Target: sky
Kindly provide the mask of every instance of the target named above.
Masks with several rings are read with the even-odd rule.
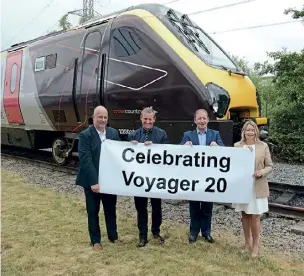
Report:
[[[304,48],[304,24],[299,22],[268,27],[259,28],[235,31],[228,31],[230,30],[254,26],[281,22],[292,21],[291,15],[284,15],[284,10],[290,7],[301,9],[303,5],[303,0],[253,0],[242,4],[215,10],[207,11],[194,15],[190,15],[190,19],[194,21],[205,31],[229,54],[238,56],[246,59],[251,65],[257,62],[264,62],[267,58],[267,52],[278,51],[284,47],[291,51],[299,51]],[[29,0],[25,1],[19,0],[1,0],[1,37],[0,44],[2,49],[15,43],[31,39],[56,29],[59,30],[58,21],[66,12],[82,8],[83,0]],[[94,7],[95,11],[101,14],[105,14],[142,3],[153,3],[164,4],[168,7],[172,8],[183,13],[190,13],[214,8],[235,3],[244,2],[244,0],[214,0],[210,1],[186,0],[173,1],[167,0],[95,0]],[[69,15],[69,21],[73,24],[77,24],[79,18],[75,15]]]

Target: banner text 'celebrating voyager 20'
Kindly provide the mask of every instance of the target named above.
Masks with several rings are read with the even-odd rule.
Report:
[[[170,199],[181,199],[220,202],[239,203],[245,203],[249,201],[252,193],[254,163],[254,159],[250,150],[224,147],[189,146],[179,145],[154,145],[146,146],[142,144],[134,145],[127,142],[107,141],[102,145],[100,157],[100,170],[99,180],[101,192],[120,195],[150,197]]]

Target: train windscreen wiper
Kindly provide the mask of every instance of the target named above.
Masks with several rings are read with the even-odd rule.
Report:
[[[234,74],[243,75],[241,76],[246,76],[246,73],[242,72],[243,71],[229,69],[223,65],[220,65],[220,69],[221,68],[228,72],[230,76],[232,73]]]
[[[198,52],[197,45],[203,49],[207,54],[211,54],[207,47],[200,38],[198,33],[193,31],[190,27],[197,29],[190,20],[187,15],[183,15],[182,17],[183,19],[187,19],[187,22],[178,18],[177,14],[171,9],[167,12],[167,14],[168,18],[172,25],[184,36],[187,41],[194,49],[194,50]]]
[[[192,34],[194,38],[195,37],[200,47],[204,49],[206,53],[210,54],[210,50],[209,52],[208,48],[200,38],[200,36],[198,32],[195,32],[195,34],[191,28],[190,30]],[[188,15],[184,14],[183,16],[182,14],[182,21],[181,21],[183,25],[187,26],[187,25],[195,29],[198,29],[199,31],[199,28],[193,24],[193,23],[190,19]]]

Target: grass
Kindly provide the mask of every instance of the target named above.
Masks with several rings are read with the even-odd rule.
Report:
[[[2,239],[1,243],[2,275],[35,275],[39,276],[66,275],[108,275],[112,276],[127,275],[155,275],[159,276],[168,275],[192,275],[300,275],[304,271],[303,256],[295,255],[272,254],[253,259],[247,254],[241,254],[238,248],[234,245],[235,238],[227,233],[220,233],[216,236],[217,244],[210,244],[200,241],[190,246],[187,242],[187,231],[185,227],[166,222],[162,226],[162,233],[169,237],[164,245],[160,246],[151,240],[146,248],[136,249],[138,234],[135,218],[125,216],[118,210],[118,220],[119,234],[123,242],[122,246],[113,245],[105,239],[106,235],[104,224],[103,215],[101,215],[101,225],[104,249],[101,253],[93,251],[89,245],[87,227],[86,212],[83,197],[60,194],[54,191],[25,183],[22,177],[11,173],[2,172]]]

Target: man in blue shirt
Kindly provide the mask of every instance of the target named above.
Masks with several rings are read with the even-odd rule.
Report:
[[[200,231],[205,240],[211,243],[214,243],[214,240],[211,235],[211,223],[212,215],[213,203],[211,202],[189,201],[190,217],[190,230],[189,243],[195,242]],[[209,121],[209,117],[207,111],[203,109],[200,109],[195,112],[194,121],[197,127],[195,130],[185,132],[181,142],[181,144],[188,145],[221,146],[224,146],[219,132],[208,128],[207,127]]]
[[[168,137],[165,130],[154,126],[156,118],[156,111],[152,107],[148,107],[143,109],[140,116],[140,119],[142,123],[142,127],[141,127],[129,135],[128,140],[134,144],[143,143],[147,146],[153,144],[168,144]],[[135,205],[137,212],[137,217],[139,233],[139,242],[138,247],[144,247],[148,242],[147,238],[148,228],[148,212],[147,210],[148,198],[144,197],[134,197]],[[158,240],[160,244],[164,243],[164,238],[160,234],[160,228],[162,221],[162,214],[161,199],[157,198],[151,198],[152,212],[152,225],[151,230],[154,238]]]

